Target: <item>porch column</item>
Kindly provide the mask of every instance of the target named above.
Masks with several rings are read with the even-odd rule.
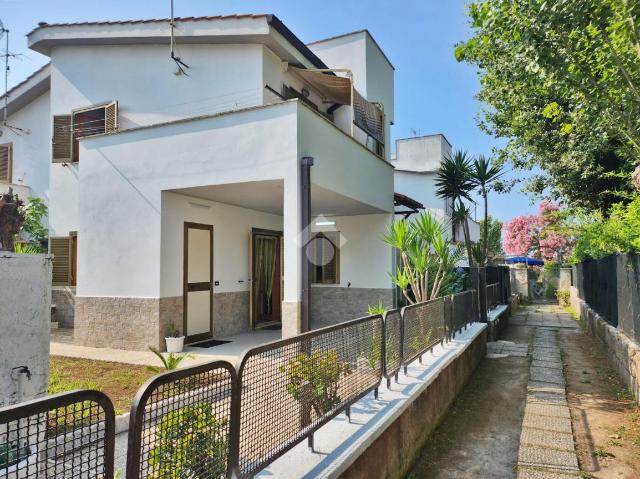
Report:
[[[284,180],[283,228],[284,238],[284,286],[282,308],[282,338],[290,337],[299,334],[308,330],[309,320],[309,270],[305,250],[307,244],[309,240],[310,204],[310,169],[313,164],[313,158],[305,157],[300,160],[299,168]]]

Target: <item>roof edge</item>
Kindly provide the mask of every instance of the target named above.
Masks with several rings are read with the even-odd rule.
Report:
[[[365,28],[366,29],[357,30],[337,35],[322,39],[316,40],[307,44],[307,46],[319,44],[325,42],[334,40],[362,33],[365,33],[372,41],[376,47],[393,70],[396,70],[393,64],[390,60],[385,52],[381,47],[369,30]]]

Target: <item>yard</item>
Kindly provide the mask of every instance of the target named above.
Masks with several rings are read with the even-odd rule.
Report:
[[[129,411],[132,399],[140,386],[155,373],[146,366],[135,365],[112,362],[56,356],[50,356],[50,372],[48,388],[48,393],[53,394],[78,389],[94,389],[104,392],[113,402],[116,414],[122,414]]]

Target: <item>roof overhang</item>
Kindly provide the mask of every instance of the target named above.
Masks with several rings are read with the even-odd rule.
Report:
[[[46,64],[7,92],[8,99],[7,108],[7,116],[10,116],[46,92],[50,89],[50,64]],[[4,94],[0,98],[2,100],[0,108],[0,119],[4,114]]]
[[[394,192],[394,206],[404,208],[404,209],[395,211],[395,214],[402,215],[406,218],[413,214],[418,213],[419,210],[424,210],[423,204],[412,198],[406,195],[400,193]]]
[[[260,43],[265,45],[284,60],[292,64],[310,68],[327,68],[323,62],[275,16],[264,14],[260,15],[246,15],[176,18],[174,22],[175,26],[175,40],[177,44],[253,44]],[[158,44],[170,45],[170,19],[152,19],[148,20],[135,20],[57,24],[42,24],[27,35],[29,48],[50,57],[52,48],[59,46],[78,45],[82,46],[101,45]]]

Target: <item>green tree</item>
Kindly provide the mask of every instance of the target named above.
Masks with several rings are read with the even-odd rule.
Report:
[[[21,211],[24,218],[24,221],[22,225],[22,231],[27,234],[29,239],[32,243],[36,243],[40,247],[47,238],[48,236],[48,230],[43,224],[43,219],[47,217],[48,213],[48,208],[44,201],[40,198],[34,197],[27,197],[27,204],[22,207]]]
[[[484,207],[484,221],[481,222],[481,236],[482,260],[479,265],[484,265],[489,259],[489,250],[487,241],[489,224],[488,217],[488,192],[491,186],[502,174],[502,167],[493,164],[490,160],[481,155],[474,161],[470,172],[472,181],[478,189],[483,199]]]
[[[481,243],[487,245],[487,252],[486,257],[489,262],[494,258],[503,254],[502,247],[502,222],[490,216],[488,216],[486,220],[481,220]],[[485,238],[489,238],[486,241]]]
[[[528,182],[525,189],[535,193],[546,191],[557,197],[564,197],[573,205],[606,211],[613,203],[631,200],[631,174],[640,157],[640,2],[628,0],[477,0],[468,7],[474,36],[456,47],[456,59],[479,67],[481,89],[478,96],[486,105],[478,121],[483,130],[496,136],[508,138],[507,145],[497,151],[499,162],[509,161],[517,168],[528,170],[537,166],[543,171]]]
[[[450,156],[444,158],[437,173],[437,177],[435,182],[437,195],[442,198],[451,200],[454,211],[454,225],[457,220],[462,225],[469,266],[474,266],[474,261],[468,223],[468,208],[464,205],[464,200],[473,201],[470,194],[475,186],[471,174],[472,162],[466,151],[457,150]]]

